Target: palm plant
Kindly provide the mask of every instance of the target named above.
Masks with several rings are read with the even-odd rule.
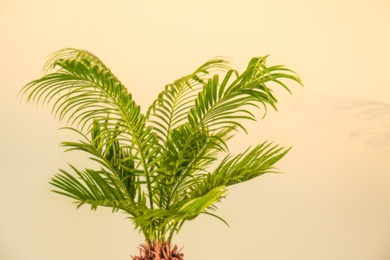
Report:
[[[93,210],[100,206],[111,207],[113,211],[121,210],[127,214],[135,226],[144,236],[146,241],[140,256],[133,259],[182,259],[183,255],[171,246],[173,235],[179,232],[184,223],[203,213],[225,221],[215,213],[217,203],[226,195],[227,187],[237,184],[276,170],[273,166],[290,150],[266,141],[235,155],[229,154],[227,141],[240,131],[246,131],[243,122],[256,119],[252,108],[264,108],[265,113],[268,106],[276,109],[277,100],[268,84],[281,87],[290,91],[283,80],[290,80],[301,83],[299,77],[291,70],[280,65],[266,67],[266,57],[252,58],[244,72],[240,74],[223,58],[215,58],[205,63],[192,73],[167,85],[144,114],[126,88],[100,59],[88,51],[67,48],[52,53],[44,67],[46,75],[27,84],[21,92],[28,100],[50,104],[55,115],[60,119],[66,119],[66,128],[77,133],[81,137],[78,141],[61,143],[69,151],[82,151],[88,154],[90,159],[96,162],[96,168],[78,169],[71,165],[68,170],[61,169],[49,182],[55,187],[54,192],[70,197],[80,206],[88,203]],[[222,160],[213,170],[209,170],[218,158]]]

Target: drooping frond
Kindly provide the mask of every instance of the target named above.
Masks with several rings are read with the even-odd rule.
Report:
[[[23,88],[22,93],[28,95],[28,100],[40,101],[49,103],[53,100],[52,104],[54,113],[61,119],[66,117],[71,124],[77,124],[81,130],[85,129],[90,130],[94,121],[104,124],[109,128],[119,128],[121,146],[131,148],[136,167],[144,170],[144,176],[148,185],[148,190],[152,195],[151,186],[151,178],[158,149],[156,137],[151,128],[146,126],[145,117],[140,111],[140,107],[136,104],[125,87],[97,57],[87,51],[72,49],[64,49],[53,54],[48,61],[45,67],[49,69],[59,68],[58,70],[28,84]],[[152,200],[149,201],[152,207]]]
[[[276,109],[277,98],[272,93],[272,89],[265,84],[272,82],[281,86],[290,92],[290,90],[282,80],[289,79],[301,83],[300,79],[296,76],[294,72],[282,66],[276,66],[266,67],[266,57],[259,57],[251,60],[246,70],[235,79],[231,79],[232,72],[227,73],[222,83],[219,83],[219,76],[216,75],[205,84],[203,91],[199,93],[194,105],[188,116],[189,123],[193,126],[207,126],[209,131],[218,130],[221,128],[231,127],[233,125],[245,130],[244,126],[240,123],[243,120],[254,120],[255,118],[249,107],[256,107],[260,105],[265,107],[269,105]]]
[[[162,176],[161,183],[167,183],[167,187],[163,189],[166,194],[163,198],[168,198],[160,205],[169,205],[186,194],[199,179],[193,176],[204,173],[208,166],[217,159],[218,154],[226,151],[226,141],[231,138],[238,129],[246,130],[242,123],[246,120],[255,120],[255,116],[249,108],[254,107],[270,105],[274,108],[277,101],[273,95],[270,87],[265,84],[269,82],[274,82],[289,90],[281,80],[288,79],[301,83],[299,78],[291,71],[281,66],[265,67],[265,57],[252,59],[246,71],[240,75],[236,74],[234,70],[228,70],[220,82],[220,75],[216,74],[203,82],[203,87],[198,93],[187,116],[188,121],[171,130],[166,139],[166,148],[164,148],[164,157],[163,164],[166,174]],[[228,183],[221,183],[221,185],[228,185]],[[214,179],[220,179],[216,175]]]
[[[121,209],[127,212],[133,216],[139,215],[139,212],[143,205],[137,204],[130,198],[129,198],[125,189],[119,179],[113,174],[103,169],[98,171],[90,169],[86,169],[85,171],[78,171],[75,167],[71,166],[77,177],[62,169],[61,173],[54,176],[50,183],[58,189],[52,191],[67,196],[73,199],[78,203],[78,207],[86,203],[91,205],[92,210],[100,206],[112,207],[114,212]]]
[[[94,120],[105,122],[106,125],[113,128],[118,126],[123,129],[122,133],[127,133],[126,138],[131,140],[127,145],[140,151],[151,141],[152,137],[149,130],[145,125],[145,116],[140,112],[140,108],[134,101],[131,95],[124,86],[102,62],[94,55],[86,51],[71,49],[64,49],[53,54],[48,61],[45,67],[52,70],[58,68],[57,70],[29,83],[23,88],[22,93],[28,95],[27,99],[33,101],[47,103],[52,102],[53,112],[61,119],[67,117],[67,121],[72,125],[77,124],[81,130],[85,129],[89,130]]]
[[[231,68],[226,58],[215,58],[205,63],[192,73],[167,85],[144,115],[125,87],[101,60],[88,51],[73,49],[64,49],[51,54],[44,68],[46,75],[27,84],[21,92],[27,100],[51,105],[53,113],[68,124],[66,128],[79,134],[81,140],[65,142],[61,144],[69,151],[83,151],[97,164],[96,169],[87,168],[80,170],[72,166],[70,171],[62,170],[52,178],[51,183],[55,188],[55,192],[74,199],[78,206],[89,203],[92,209],[102,206],[112,207],[113,211],[122,210],[128,214],[135,225],[144,235],[148,243],[170,241],[186,222],[194,219],[201,214],[206,214],[225,221],[214,213],[217,203],[224,197],[229,186],[244,182],[269,172],[275,172],[275,163],[285,156],[289,149],[284,149],[267,141],[236,155],[226,155],[213,171],[209,169],[222,153],[228,153],[228,140],[241,130],[246,131],[244,122],[256,119],[254,109],[271,107],[275,109],[278,101],[273,92],[274,86],[281,87],[290,92],[286,79],[301,84],[299,77],[292,71],[281,65],[266,67],[266,57],[252,58],[243,74]]]
[[[200,196],[221,185],[230,186],[250,180],[266,173],[277,172],[277,170],[274,165],[277,162],[287,154],[290,149],[285,149],[283,148],[268,142],[264,142],[251,149],[247,149],[246,151],[235,156],[228,155],[225,157],[214,171],[203,176],[202,180],[192,186],[190,194],[195,197]]]
[[[67,127],[66,129],[74,131],[80,135],[83,139],[76,142],[63,142],[60,144],[68,150],[65,151],[75,151],[75,150],[84,152],[88,154],[90,159],[98,163],[100,166],[116,175],[122,183],[122,184],[126,189],[131,198],[134,200],[137,194],[140,190],[139,180],[142,175],[142,171],[135,169],[134,159],[130,149],[120,145],[120,142],[118,141],[119,133],[113,130],[108,128],[104,125],[100,125],[98,121],[95,121],[93,127],[90,132],[91,137],[89,138],[81,132],[73,128]]]
[[[137,110],[138,106],[134,102],[130,94],[123,85],[101,61],[94,55],[86,51],[71,49],[64,49],[52,54],[45,65],[46,70],[54,70],[54,72],[48,74],[37,80],[31,82],[24,87],[22,93],[28,95],[28,100],[39,102],[49,103],[54,99],[53,111],[61,119],[68,117],[68,121],[72,124],[78,123],[83,126],[87,124],[91,124],[93,119],[110,116],[120,120],[122,113],[132,110]]]

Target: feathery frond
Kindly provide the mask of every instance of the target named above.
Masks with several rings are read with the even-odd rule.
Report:
[[[244,182],[264,174],[277,171],[274,165],[290,151],[267,141],[236,155],[229,154],[227,141],[240,131],[246,132],[245,122],[256,120],[255,109],[263,109],[265,115],[268,107],[277,108],[277,100],[270,86],[279,86],[290,92],[286,80],[301,84],[299,77],[291,70],[281,65],[266,67],[266,57],[252,58],[243,74],[233,69],[226,58],[215,58],[205,63],[192,73],[165,86],[144,115],[126,88],[101,60],[88,51],[73,49],[64,49],[51,54],[44,67],[45,75],[27,84],[20,93],[29,101],[51,105],[54,116],[65,121],[66,129],[77,133],[81,140],[62,142],[67,151],[81,151],[96,163],[96,168],[77,169],[70,164],[70,170],[61,169],[49,182],[55,187],[54,192],[70,197],[80,206],[88,203],[93,210],[101,206],[110,207],[115,211],[120,210],[128,214],[136,228],[144,234],[147,244],[152,245],[156,242],[170,242],[174,234],[178,233],[185,222],[192,220],[201,214],[213,216],[227,224],[227,222],[215,213],[217,203],[225,197],[229,186]],[[213,171],[209,169],[221,156],[225,156]]]

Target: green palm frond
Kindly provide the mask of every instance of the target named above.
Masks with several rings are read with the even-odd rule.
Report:
[[[224,158],[216,169],[212,172],[202,176],[202,180],[198,181],[196,185],[189,187],[191,190],[190,195],[196,197],[209,192],[211,190],[222,185],[229,186],[247,181],[267,173],[273,173],[278,172],[274,165],[287,154],[290,149],[285,149],[283,148],[268,142],[264,142],[251,149],[249,147],[246,151],[235,156],[229,154]]]
[[[97,121],[95,121],[91,133],[91,138],[89,138],[81,132],[73,128],[64,128],[69,130],[74,131],[83,139],[76,142],[62,142],[61,145],[67,149],[64,151],[81,151],[87,153],[90,159],[98,163],[100,166],[116,175],[120,180],[132,199],[135,199],[136,195],[140,192],[140,184],[139,180],[142,175],[142,171],[135,169],[134,160],[129,148],[121,147],[117,138],[119,134],[116,132],[109,131],[107,128],[102,131],[101,127]]]
[[[201,66],[193,73],[175,81],[174,83],[166,85],[165,89],[158,95],[158,97],[149,108],[147,113],[149,120],[157,130],[160,135],[160,139],[164,141],[168,139],[171,131],[186,121],[188,113],[193,105],[193,101],[199,91],[201,91],[205,82],[212,76],[211,73],[216,72],[223,72],[231,69],[227,60],[219,58],[215,58],[207,62]]]
[[[103,169],[97,171],[91,169],[87,169],[83,171],[79,171],[75,167],[71,166],[76,176],[64,170],[60,170],[61,173],[54,176],[50,183],[58,189],[52,191],[64,195],[76,200],[78,207],[86,203],[91,205],[92,210],[100,206],[112,207],[114,212],[120,209],[127,212],[133,216],[137,216],[144,205],[138,203],[137,205],[132,199],[128,197],[125,188],[115,175]]]
[[[94,121],[102,123],[111,128],[120,127],[122,138],[120,138],[121,146],[129,147],[134,155],[135,163],[144,170],[149,193],[152,194],[151,185],[151,178],[154,168],[154,161],[159,148],[154,145],[157,140],[151,128],[146,126],[145,116],[140,112],[140,108],[133,100],[131,95],[125,87],[97,57],[86,51],[80,51],[73,49],[64,49],[52,55],[45,67],[49,69],[59,68],[58,70],[28,84],[22,91],[29,94],[27,99],[36,101],[49,102],[55,99],[53,106],[53,111],[61,119],[68,115],[68,123],[80,125],[80,129],[91,129]],[[154,204],[150,198],[151,208]]]
[[[96,168],[77,169],[71,165],[69,171],[61,169],[50,182],[55,188],[54,192],[70,197],[80,206],[88,203],[93,210],[100,206],[110,207],[115,211],[121,210],[128,214],[137,229],[143,233],[147,242],[156,241],[171,241],[173,235],[179,232],[184,223],[202,214],[213,216],[227,224],[225,220],[215,214],[216,204],[224,198],[228,187],[277,170],[274,166],[289,150],[266,141],[237,155],[228,154],[228,140],[240,131],[246,132],[245,121],[256,119],[254,109],[263,108],[266,115],[267,107],[277,108],[278,101],[273,92],[273,86],[279,86],[290,92],[285,80],[301,84],[299,77],[292,71],[281,65],[266,67],[266,57],[252,58],[243,74],[237,73],[226,58],[215,58],[205,63],[192,73],[167,85],[144,114],[127,89],[101,60],[88,51],[73,49],[63,49],[52,54],[44,66],[45,76],[28,83],[20,92],[27,100],[51,105],[54,115],[66,122],[66,129],[76,132],[81,140],[60,143],[68,151],[81,151],[96,163]],[[225,156],[213,171],[208,170],[221,156]]]
[[[240,122],[243,120],[254,120],[255,118],[248,107],[253,107],[270,105],[276,109],[277,100],[272,94],[272,90],[265,83],[272,82],[277,83],[290,92],[288,87],[280,80],[289,79],[301,83],[300,79],[292,71],[281,66],[266,67],[265,63],[266,59],[264,56],[259,58],[253,58],[245,71],[232,82],[231,76],[233,72],[228,72],[220,85],[219,82],[219,76],[215,75],[213,79],[209,79],[202,92],[200,92],[193,107],[188,115],[188,120],[193,127],[206,125],[210,131],[217,129],[228,127],[237,126],[245,131],[245,127]]]
[[[134,218],[134,224],[137,226],[145,226],[147,222],[147,230],[158,230],[164,234],[158,234],[165,236],[169,234],[170,238],[175,233],[179,232],[181,226],[184,221],[191,220],[203,213],[208,209],[213,207],[214,204],[222,199],[227,190],[224,185],[219,187],[216,187],[201,196],[192,198],[184,198],[176,204],[172,205],[167,209],[148,209],[143,212],[143,214]],[[157,241],[159,237],[155,237],[154,240]],[[153,232],[149,235],[153,237]]]

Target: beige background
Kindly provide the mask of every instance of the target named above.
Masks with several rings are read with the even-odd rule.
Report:
[[[87,162],[81,157],[63,153],[58,144],[69,137],[68,133],[56,130],[61,126],[51,115],[47,107],[27,105],[17,99],[18,90],[27,82],[40,76],[44,58],[51,52],[64,47],[86,48],[100,57],[132,91],[136,99],[145,109],[166,83],[190,72],[203,62],[217,55],[229,56],[241,70],[252,56],[270,54],[269,64],[284,64],[298,72],[305,84],[305,88],[293,86],[294,96],[281,93],[279,114],[271,112],[267,118],[249,126],[250,137],[243,135],[232,141],[232,152],[240,151],[251,145],[267,139],[295,148],[278,166],[286,174],[265,176],[231,189],[219,212],[230,224],[230,229],[215,219],[203,217],[187,224],[174,242],[184,246],[185,259],[350,260],[390,260],[390,2],[386,0],[329,0],[325,1],[289,0],[269,1],[255,0],[183,0],[43,1],[1,0],[0,6],[0,260],[78,260],[129,259],[142,240],[122,214],[113,214],[104,208],[92,213],[87,206],[77,210],[70,200],[52,193],[48,181],[55,172],[69,162],[80,166]]]

